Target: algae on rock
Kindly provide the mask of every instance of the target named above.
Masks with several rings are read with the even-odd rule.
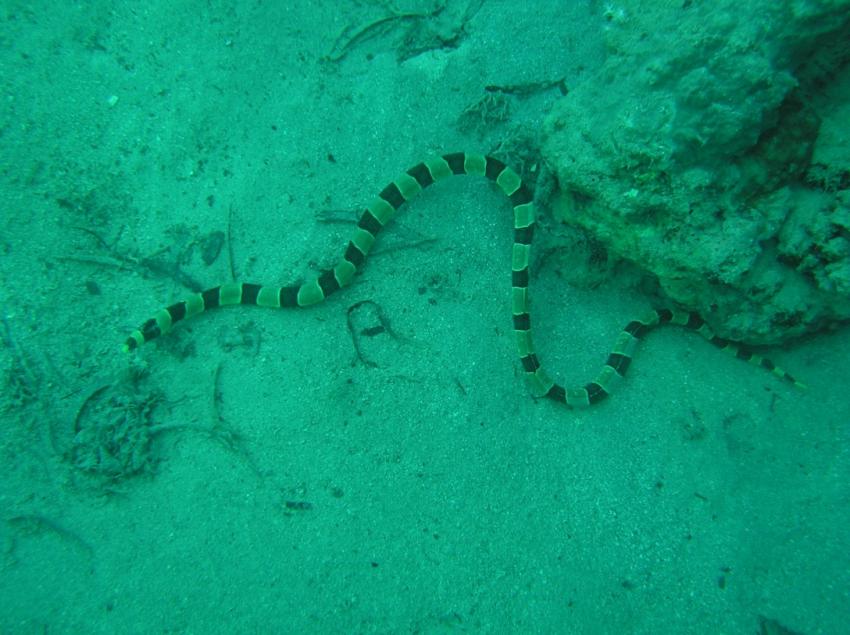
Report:
[[[700,312],[721,336],[752,343],[773,344],[850,317],[850,147],[847,126],[850,94],[850,0],[774,0],[656,3],[622,0],[601,15],[609,56],[598,75],[577,86],[555,106],[544,127],[544,157],[557,175],[560,191],[553,201],[557,217],[586,229],[614,255],[631,261],[657,278],[661,291],[671,301]]]

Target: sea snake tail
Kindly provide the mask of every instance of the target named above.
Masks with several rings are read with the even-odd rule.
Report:
[[[452,153],[417,164],[384,188],[363,212],[342,258],[336,266],[301,284],[279,287],[245,283],[226,283],[194,295],[161,310],[130,334],[123,345],[126,352],[169,332],[179,322],[213,308],[237,305],[255,305],[275,308],[311,306],[324,300],[331,294],[348,285],[364,262],[379,233],[390,221],[398,209],[430,185],[454,175],[470,175],[483,176],[494,182],[510,201],[514,215],[514,235],[511,260],[512,282],[511,301],[513,325],[520,361],[532,393],[537,397],[547,397],[571,407],[584,407],[604,399],[626,373],[638,342],[650,329],[663,324],[677,324],[696,331],[716,346],[772,372],[784,380],[801,387],[798,381],[770,361],[745,348],[716,336],[697,314],[663,309],[655,310],[642,319],[632,321],[622,330],[604,366],[595,379],[582,387],[568,389],[556,383],[541,366],[532,341],[528,294],[530,251],[535,219],[533,196],[516,172],[497,159],[487,156],[465,153]]]

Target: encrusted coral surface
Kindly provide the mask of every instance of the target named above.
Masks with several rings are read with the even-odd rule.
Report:
[[[555,212],[565,221],[585,227],[617,257],[629,259],[656,277],[666,298],[701,313],[724,336],[754,343],[775,343],[850,317],[850,64],[850,0],[793,1],[779,0],[648,3],[635,0],[608,4],[599,15],[605,26],[609,57],[599,74],[579,86],[557,104],[544,126],[544,155],[557,174],[561,192],[555,199]]]

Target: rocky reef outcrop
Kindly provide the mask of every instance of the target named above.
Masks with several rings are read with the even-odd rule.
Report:
[[[676,2],[622,1],[599,6],[609,56],[599,73],[570,92],[553,109],[544,126],[543,156],[557,176],[559,191],[552,201],[557,218],[584,228],[614,256],[631,261],[658,280],[658,289],[666,300],[700,312],[720,335],[752,343],[773,344],[850,318],[850,0],[680,0]]]

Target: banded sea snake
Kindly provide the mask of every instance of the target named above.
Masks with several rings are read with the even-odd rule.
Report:
[[[621,332],[601,371],[594,380],[582,387],[568,389],[556,383],[540,365],[531,337],[528,294],[530,250],[535,219],[533,197],[516,172],[497,159],[487,156],[464,153],[453,153],[430,159],[411,168],[383,189],[363,212],[342,258],[336,266],[301,284],[277,287],[246,283],[226,283],[199,293],[161,310],[130,334],[124,345],[124,351],[130,351],[170,331],[176,323],[214,308],[241,304],[275,308],[305,307],[319,303],[332,293],[349,284],[365,260],[378,235],[400,207],[430,185],[453,175],[472,175],[483,176],[494,182],[509,199],[514,212],[514,237],[512,249],[512,319],[520,361],[534,397],[547,397],[570,407],[584,407],[604,399],[626,372],[637,344],[650,329],[663,324],[676,324],[696,331],[713,344],[741,359],[765,368],[787,382],[803,387],[796,379],[769,360],[744,347],[717,336],[697,313],[664,309],[653,310],[641,319],[631,321]]]

